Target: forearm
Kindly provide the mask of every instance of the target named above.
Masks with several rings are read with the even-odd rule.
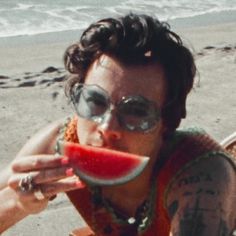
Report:
[[[27,216],[27,213],[22,209],[18,206],[17,201],[17,196],[16,194],[11,188],[7,187],[0,191],[0,233],[1,233],[21,220]]]
[[[60,159],[54,156],[54,148],[59,129],[61,127],[60,122],[55,122],[38,133],[27,142],[19,152],[16,157],[5,169],[0,171],[0,233],[4,231],[30,214],[36,214],[45,209],[48,203],[48,199],[60,192],[63,192],[75,189],[76,185],[73,183],[68,183],[67,185],[58,183],[59,180],[67,177],[66,173],[61,164]],[[34,176],[36,179],[36,183],[40,188],[43,187],[45,199],[39,200],[36,198],[33,191],[25,192],[20,191],[19,186],[20,179],[30,175]],[[61,186],[51,187],[52,191],[50,190],[50,186],[48,187],[49,191],[48,192],[46,186],[56,184]],[[52,179],[50,174],[51,172],[57,176]],[[48,179],[46,182],[45,179],[48,175]],[[60,174],[62,170],[64,174]]]

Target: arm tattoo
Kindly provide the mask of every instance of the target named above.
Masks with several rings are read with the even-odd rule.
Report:
[[[208,189],[198,188],[200,189],[198,189],[195,191],[185,191],[182,195],[185,197],[196,195],[204,194],[214,196],[218,196],[220,194],[219,191]]]
[[[207,229],[207,225],[204,221],[204,212],[217,211],[219,210],[219,208],[213,209],[201,208],[200,205],[200,196],[198,196],[195,203],[194,207],[192,208],[188,206],[185,209],[182,217],[179,222],[179,227],[177,230],[177,232],[173,232],[173,236],[198,236],[205,235]],[[224,220],[220,219],[220,221],[219,226],[217,231],[217,235],[213,235],[216,236],[228,236],[230,235],[229,228],[228,228],[226,223]]]
[[[183,218],[180,221],[180,231],[178,235],[181,236],[197,236],[201,235],[206,227],[206,226],[203,222],[203,213],[200,209],[199,211],[199,198],[197,198],[194,208],[192,209],[188,207],[185,209]]]
[[[220,222],[218,231],[218,235],[216,236],[229,236],[230,234],[229,230],[227,226],[226,222],[221,219]]]
[[[183,178],[179,180],[178,185],[179,187],[191,184],[203,182],[209,182],[213,181],[213,180],[210,174],[208,173],[202,173],[202,172],[197,175],[190,176]]]

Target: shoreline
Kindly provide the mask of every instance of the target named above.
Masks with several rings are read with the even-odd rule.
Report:
[[[62,60],[65,49],[71,44],[78,41],[82,30],[67,30],[69,31],[64,31],[24,36],[17,36],[2,38],[0,38],[0,53],[5,56],[0,58],[0,75],[5,76],[11,76],[17,74],[28,72],[39,72],[49,66],[63,67],[63,62]],[[195,50],[199,50],[204,47],[209,46],[214,46],[225,43],[226,44],[231,44],[235,42],[236,14],[236,10],[224,11],[220,12],[203,14],[203,15],[184,18],[175,18],[177,19],[167,21],[173,30],[180,34],[186,44]],[[204,38],[201,32],[208,35]]]
[[[179,29],[184,28],[184,29],[188,28],[192,28],[205,26],[209,26],[225,24],[232,23],[236,22],[236,10],[223,10],[225,11],[204,13],[200,15],[185,17],[181,17],[170,20],[169,21],[169,22],[174,28]]]

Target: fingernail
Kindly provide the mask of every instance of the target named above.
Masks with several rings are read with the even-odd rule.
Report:
[[[85,188],[86,187],[85,183],[81,182],[82,181],[78,181],[76,182],[75,183],[76,187],[79,188]]]
[[[66,176],[68,176],[69,177],[74,175],[74,171],[73,168],[70,168],[66,169]]]
[[[61,160],[61,164],[63,165],[67,165],[69,162],[69,158],[67,157],[62,157]]]

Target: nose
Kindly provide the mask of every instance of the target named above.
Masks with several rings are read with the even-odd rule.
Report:
[[[108,143],[109,143],[109,141],[119,140],[121,137],[121,129],[116,115],[114,110],[112,110],[104,115],[103,121],[98,125],[98,130],[101,135],[105,138]]]

